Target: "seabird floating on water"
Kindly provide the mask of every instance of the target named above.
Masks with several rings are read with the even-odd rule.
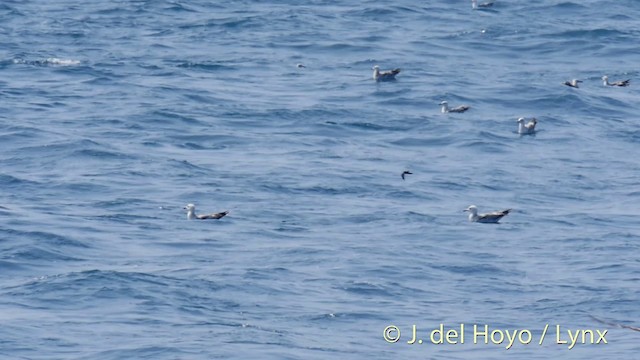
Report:
[[[491,212],[493,213],[478,214],[476,205],[471,205],[466,209],[462,211],[470,213],[468,218],[470,222],[489,223],[498,223],[500,219],[508,214],[513,209],[508,209],[501,211]]]
[[[537,122],[536,118],[532,118],[526,125],[525,122],[525,118],[521,117],[517,120],[518,124],[518,133],[521,134],[531,134],[535,132],[535,127],[537,123]]]
[[[490,2],[482,3],[478,4],[477,0],[471,0],[472,4],[472,9],[484,8],[488,8],[493,6],[494,4],[494,2]]]
[[[604,87],[605,86],[612,86],[625,87],[630,85],[630,79],[629,79],[622,81],[618,81],[611,83],[608,80],[608,75],[607,77],[606,75],[602,77]]]
[[[402,71],[398,68],[388,71],[380,72],[378,64],[372,67],[373,71],[373,79],[376,81],[384,81],[395,80],[395,76]]]
[[[303,64],[299,63],[295,66],[298,68],[305,68],[307,67]]]
[[[590,315],[591,318],[599,322],[607,325],[612,326],[618,327],[640,332],[640,327],[636,327],[628,325],[617,323],[612,322],[600,319],[592,315]]]
[[[187,213],[187,217],[189,220],[196,219],[204,220],[207,219],[219,219],[225,216],[230,212],[226,211],[217,213],[207,214],[203,214],[199,215],[195,214],[195,205],[193,204],[189,204],[184,207],[188,212]]]
[[[563,84],[567,86],[569,86],[575,88],[579,88],[578,84],[584,82],[582,81],[577,79],[573,79],[570,81],[565,81]]]
[[[462,113],[470,109],[470,106],[466,105],[462,105],[457,107],[451,108],[448,107],[448,103],[447,101],[443,101],[439,104],[442,106],[441,111],[443,113],[447,113],[451,112],[458,113]]]
[[[412,172],[408,171],[404,171],[401,175],[402,179],[405,180],[405,175],[413,174]]]

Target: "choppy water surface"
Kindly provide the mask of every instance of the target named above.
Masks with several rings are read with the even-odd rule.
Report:
[[[640,327],[639,148],[640,143],[637,39],[640,35],[640,3],[634,0],[598,1],[498,1],[490,11],[472,11],[468,1],[274,1],[125,1],[92,3],[7,0],[0,4],[0,335],[0,356],[9,359],[387,359],[391,357],[426,359],[571,359],[628,357],[640,351],[640,333],[598,322],[592,318]],[[530,344],[473,344],[473,324],[504,330],[529,330],[533,338]],[[561,330],[608,329],[607,344],[556,345],[556,324]],[[461,211],[472,203],[484,211],[514,208],[500,225],[472,224]],[[467,327],[464,345],[431,345],[428,334],[442,323],[448,328]],[[202,211],[232,211],[220,221],[187,221],[182,206],[192,202]],[[372,65],[403,68],[397,81],[377,84],[370,78]],[[516,118],[537,116],[539,131],[533,136],[518,136]],[[473,107],[465,114],[440,114],[441,100]],[[393,344],[383,340],[383,329],[391,324],[401,328],[401,341]],[[605,73],[612,80],[632,79],[629,88],[604,88],[600,79]],[[424,344],[408,345],[414,323]],[[574,77],[584,80],[579,90],[561,85]],[[542,345],[537,344],[547,323],[551,325]],[[399,175],[407,169],[414,173],[403,181]]]

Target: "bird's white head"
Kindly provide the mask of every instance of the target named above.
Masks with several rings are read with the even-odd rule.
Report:
[[[184,208],[186,211],[187,209],[187,218],[190,220],[196,217],[195,212],[195,205],[193,204],[187,204]]]
[[[443,101],[439,104],[442,105],[446,105],[449,103],[447,101]]]
[[[379,66],[377,65],[375,65],[371,68],[374,70],[379,70]]]
[[[520,123],[524,123],[525,119],[524,117],[519,117],[521,118],[518,118],[517,122]]]
[[[602,80],[605,81],[609,80],[608,79],[608,76],[604,75],[606,76],[602,76]]]
[[[476,213],[477,215],[477,207],[474,205],[470,205],[467,209],[463,210],[466,212],[470,212],[470,213],[475,215]]]

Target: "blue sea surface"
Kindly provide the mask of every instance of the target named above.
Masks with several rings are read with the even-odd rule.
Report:
[[[0,359],[540,359],[635,358],[640,351],[640,333],[618,325],[640,327],[640,20],[640,0],[499,0],[489,9],[473,11],[469,0],[262,1],[144,0],[96,1],[3,0],[0,13]],[[470,223],[463,210],[473,203],[483,212],[514,208],[498,225]],[[473,337],[473,325],[526,335],[512,345]],[[464,343],[433,345],[429,335],[442,324],[445,330],[466,327]],[[571,350],[567,330],[606,330],[606,344],[577,343]],[[200,213],[230,210],[228,217],[215,221],[188,221],[183,206],[193,202]],[[383,69],[402,68],[396,81],[375,83],[371,68],[376,64]],[[538,132],[528,136],[518,136],[516,118],[538,118]],[[469,112],[441,114],[438,103],[471,105]],[[631,79],[631,87],[603,87],[601,76],[616,80]],[[382,336],[387,326],[397,326],[401,335],[397,343]],[[572,78],[584,80],[578,90],[561,84]],[[421,343],[410,344],[414,325]]]

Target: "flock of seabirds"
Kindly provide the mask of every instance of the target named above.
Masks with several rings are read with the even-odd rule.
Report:
[[[478,209],[475,205],[471,205],[463,211],[469,213],[468,218],[469,222],[488,223],[498,223],[502,218],[510,213],[513,209],[508,209],[486,213],[478,213]],[[189,204],[184,207],[187,212],[187,218],[190,220],[194,219],[205,220],[212,219],[217,220],[229,214],[229,211],[206,214],[195,214],[195,204]],[[400,68],[384,71],[380,71],[380,66],[376,65],[373,68],[373,78],[376,82],[395,81],[397,75],[401,72]],[[523,117],[517,118],[518,128],[518,133],[522,135],[531,134],[535,133],[535,129],[538,122],[536,118],[532,118],[528,121]],[[440,104],[442,113],[463,113],[471,108],[467,105],[462,105],[450,108],[447,101],[442,101]],[[630,79],[612,82],[609,82],[608,76],[604,75],[602,79],[604,86],[619,87],[626,87],[630,85]],[[493,7],[494,2],[478,3],[478,0],[471,0],[473,9],[479,10]],[[579,88],[579,84],[584,81],[577,79],[573,79],[562,84],[574,88]],[[413,174],[407,170],[401,174],[401,178],[405,181],[405,176]],[[302,64],[297,64],[298,69],[307,67]]]
[[[475,205],[471,205],[463,211],[469,213],[468,218],[469,222],[488,223],[498,223],[502,218],[510,213],[513,209],[508,209],[486,213],[478,213],[478,209]],[[195,204],[189,204],[184,207],[187,212],[187,218],[190,220],[194,219],[205,220],[211,219],[215,220],[220,219],[229,214],[229,211],[206,214],[195,214]],[[373,67],[373,78],[376,82],[387,81],[394,81],[396,76],[402,71],[398,68],[386,71],[380,71],[378,64]],[[536,118],[532,118],[529,122],[525,123],[525,118],[520,117],[517,121],[519,134],[534,134],[537,122]],[[467,105],[461,105],[450,109],[446,100],[440,103],[442,113],[463,113],[471,108]],[[616,327],[640,332],[640,327],[636,327],[604,320],[593,316],[589,316],[594,320],[603,324]],[[610,83],[606,75],[601,78],[604,86],[621,87],[626,87],[630,85],[630,79]],[[471,0],[473,9],[487,8],[493,6],[493,2],[478,4],[476,0]],[[562,84],[574,88],[578,88],[582,80],[573,79]],[[413,173],[405,169],[400,176],[404,181],[406,175],[410,175]],[[297,64],[297,68],[305,68],[304,64]]]

